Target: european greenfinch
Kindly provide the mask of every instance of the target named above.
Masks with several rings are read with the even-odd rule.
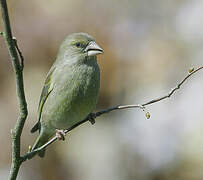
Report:
[[[97,103],[98,96],[99,92],[100,82],[100,71],[99,67],[97,63],[97,55],[102,54],[103,52],[102,48],[98,46],[93,38],[89,35],[85,33],[73,33],[65,38],[59,49],[57,57],[55,61],[47,75],[43,89],[41,95],[38,110],[38,121],[35,125],[31,130],[32,133],[39,130],[39,135],[34,144],[31,151],[32,151],[46,143],[49,139],[55,135],[57,130],[64,130],[72,126],[87,117],[94,109]],[[38,153],[39,157],[43,157],[45,152],[45,148]]]

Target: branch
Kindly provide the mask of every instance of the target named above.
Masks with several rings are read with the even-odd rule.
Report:
[[[145,107],[149,105],[163,100],[167,98],[170,98],[183,84],[186,80],[194,74],[202,69],[203,69],[203,65],[195,70],[193,68],[189,70],[189,74],[181,81],[177,84],[177,86],[172,89],[167,95],[153,99],[147,102],[140,105],[141,104],[129,105],[121,105],[106,109],[95,113],[91,113],[83,120],[77,123],[64,131],[66,134],[73,129],[86,122],[89,121],[93,124],[95,123],[95,119],[100,116],[107,113],[117,110],[127,109],[132,108],[139,108],[145,111]],[[54,137],[46,143],[40,147],[24,155],[22,160],[25,161],[28,159],[29,159],[33,158],[36,153],[45,148],[57,140],[57,136]],[[148,112],[146,112],[146,118],[149,119],[150,117],[150,113]]]
[[[24,66],[24,58],[21,51],[20,50],[18,46],[17,40],[14,36],[13,38],[14,44],[17,50],[19,57],[20,55],[21,63],[21,69],[23,72]]]
[[[14,127],[11,131],[12,143],[12,160],[9,178],[9,180],[15,180],[17,176],[20,166],[23,161],[21,160],[23,159],[20,155],[20,140],[25,121],[27,117],[27,105],[25,97],[23,79],[23,68],[20,64],[18,55],[19,51],[17,53],[18,47],[16,51],[17,42],[13,40],[13,38],[10,23],[7,6],[6,0],[0,0],[0,5],[2,16],[2,22],[4,29],[5,32],[1,33],[3,36],[7,45],[14,72],[15,72],[16,86],[18,102],[19,102],[19,115],[16,123]],[[20,54],[21,60],[22,65],[23,65],[23,58],[22,54]]]

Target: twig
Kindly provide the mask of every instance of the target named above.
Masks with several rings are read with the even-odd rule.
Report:
[[[168,94],[162,97],[154,99],[150,101],[143,104],[143,106],[145,106],[153,103],[158,102],[164,99],[169,98],[170,98],[173,93],[179,89],[180,89],[180,88],[185,81],[191,76],[195,73],[202,69],[203,69],[203,66],[200,67],[195,70],[193,69],[195,68],[193,68],[189,70],[189,74],[178,84],[177,85],[177,86],[172,89]]]
[[[24,58],[21,51],[20,50],[18,46],[17,40],[14,36],[13,39],[13,40],[16,48],[21,60],[21,70],[25,69],[24,68]]]
[[[158,102],[167,98],[170,98],[183,84],[188,78],[200,70],[203,69],[203,65],[195,70],[189,70],[189,74],[175,87],[166,95],[161,97],[156,98],[140,105],[139,104],[131,105],[121,105],[110,108],[94,113],[92,113],[87,117],[83,120],[77,123],[64,131],[66,133],[67,133],[73,129],[86,122],[89,121],[94,123],[94,119],[104,114],[117,110],[127,109],[132,108],[139,108],[145,111],[145,106]],[[54,137],[42,146],[38,148],[31,152],[29,152],[23,156],[23,161],[26,161],[27,159],[31,159],[36,153],[45,148],[57,140],[57,138],[56,136]],[[150,118],[150,115],[148,111],[146,114],[147,119],[148,118]]]
[[[22,68],[19,62],[18,54],[16,50],[12,35],[10,23],[7,6],[6,0],[0,0],[0,5],[1,11],[4,30],[5,32],[1,33],[3,36],[7,45],[11,60],[14,72],[15,72],[16,84],[17,96],[19,104],[19,115],[16,123],[14,127],[11,131],[12,143],[12,160],[10,172],[8,180],[15,180],[17,176],[19,169],[23,159],[20,155],[20,140],[25,121],[27,117],[27,105],[25,97],[23,79],[23,73]]]

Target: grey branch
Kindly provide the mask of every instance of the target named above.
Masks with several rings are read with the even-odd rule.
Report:
[[[120,105],[113,107],[101,111],[95,112],[97,113],[92,113],[83,120],[77,123],[64,131],[66,134],[73,129],[86,122],[89,121],[93,124],[95,119],[100,116],[107,113],[117,110],[127,109],[132,108],[139,108],[143,110],[143,111],[145,110],[145,106],[161,101],[167,98],[170,98],[183,84],[186,80],[194,74],[202,69],[203,69],[203,65],[195,70],[194,69],[190,70],[189,69],[189,74],[183,78],[183,80],[178,83],[177,86],[172,89],[167,95],[156,98],[142,104],[128,105]],[[57,136],[54,137],[46,143],[40,147],[31,152],[29,152],[23,156],[23,161],[26,161],[27,159],[31,159],[36,153],[45,148],[57,140]],[[150,116],[149,112],[147,112],[146,115],[147,118],[151,117]]]
[[[21,62],[21,70],[25,69],[24,68],[24,58],[21,51],[20,50],[18,46],[17,39],[13,37],[13,40],[16,48],[19,56],[20,56]]]
[[[11,131],[12,143],[12,160],[10,172],[8,180],[15,180],[17,176],[21,163],[22,165],[23,159],[20,155],[20,140],[25,121],[27,117],[27,105],[25,97],[23,79],[23,68],[20,64],[17,50],[16,49],[16,44],[13,38],[10,23],[7,6],[6,0],[0,0],[0,5],[2,17],[2,23],[4,28],[4,32],[0,34],[4,36],[4,38],[7,45],[14,72],[15,72],[16,85],[18,102],[19,102],[19,115],[14,127]],[[23,59],[21,59],[21,62],[23,62]],[[19,56],[22,58],[21,56],[22,54]]]

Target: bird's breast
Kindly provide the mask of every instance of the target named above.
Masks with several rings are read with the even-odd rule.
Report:
[[[71,126],[77,122],[85,118],[89,113],[93,111],[97,103],[99,89],[100,83],[100,75],[99,68],[97,64],[89,65],[84,64],[71,69],[66,67],[60,72],[63,74],[57,81],[54,87],[53,91],[48,99],[49,103],[48,107],[43,107],[46,108],[46,112],[50,112],[45,119],[52,119],[51,122],[52,126],[59,129],[65,129]]]

